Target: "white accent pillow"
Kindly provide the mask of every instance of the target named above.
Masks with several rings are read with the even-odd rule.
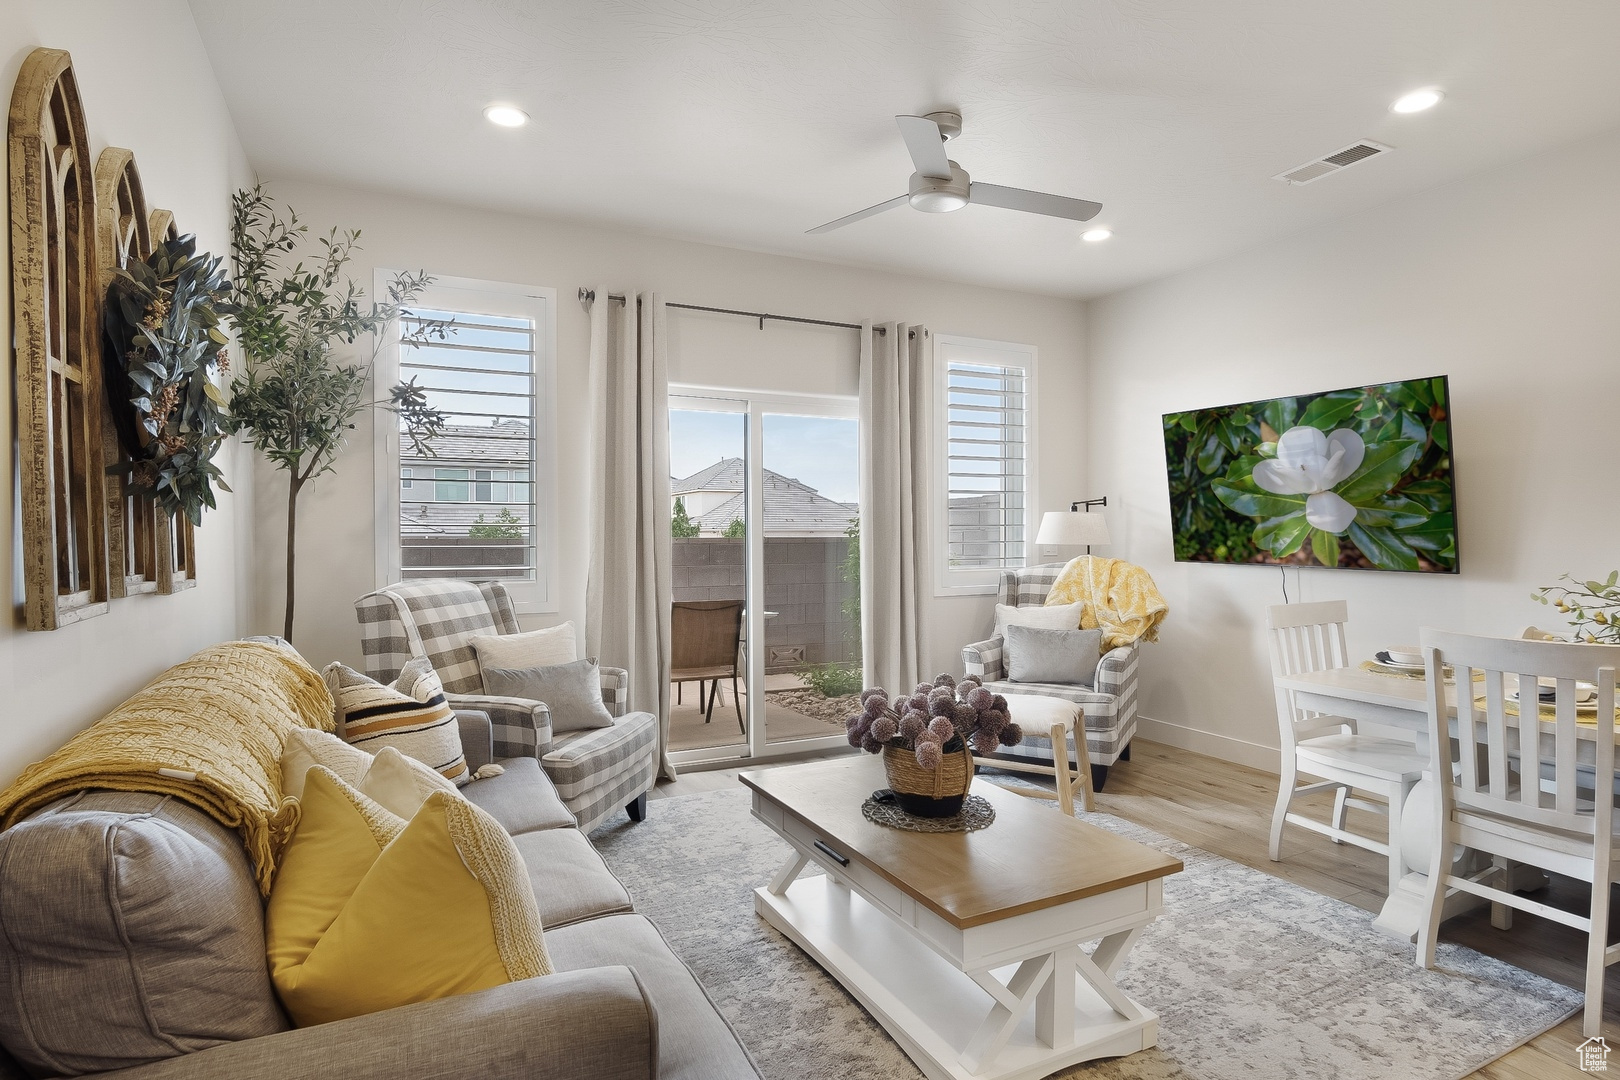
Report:
[[[280,764],[283,794],[302,800],[309,769],[318,764],[328,768],[341,779],[396,815],[409,820],[433,791],[442,790],[461,795],[455,784],[427,765],[402,753],[395,747],[385,746],[375,756],[331,734],[311,729],[295,729],[286,739]]]
[[[1005,628],[1009,625],[1022,625],[1041,629],[1070,630],[1079,629],[1083,602],[1062,605],[1017,607],[1000,604],[996,604],[996,622],[994,636],[1002,638],[1005,644]]]
[[[413,818],[428,797],[435,791],[445,791],[459,798],[465,798],[454,783],[426,765],[389,746],[378,752],[358,786],[359,791],[386,809],[408,821]]]
[[[283,749],[280,764],[283,795],[302,799],[307,772],[315,765],[324,765],[350,786],[358,788],[373,759],[371,754],[346,742],[333,734],[309,728],[296,728],[288,734]]]
[[[481,670],[494,668],[514,670],[571,663],[578,659],[577,635],[573,622],[566,621],[557,626],[519,634],[471,636],[468,640],[475,652]]]

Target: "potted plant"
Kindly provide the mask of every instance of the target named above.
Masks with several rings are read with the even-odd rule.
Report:
[[[893,701],[881,687],[864,690],[861,711],[848,717],[846,725],[851,745],[883,756],[886,775],[902,809],[921,817],[947,817],[960,813],[973,775],[972,750],[986,756],[1001,746],[1018,745],[1023,731],[1010,718],[1007,699],[984,688],[978,676],[968,676],[959,682],[943,673],[931,683],[920,683],[909,696]]]
[[[362,362],[344,363],[338,350],[380,330],[402,314],[433,280],[424,273],[399,273],[388,283],[386,300],[366,302],[363,289],[342,274],[360,239],[359,231],[331,231],[318,239],[319,259],[312,267],[293,261],[308,232],[289,208],[283,218],[259,185],[234,195],[232,233],[234,319],[246,363],[232,387],[228,432],[246,432],[255,449],[288,474],[284,639],[293,640],[297,501],[305,484],[334,468],[358,412],[376,405],[399,414],[403,435],[422,453],[432,455],[431,439],[442,430],[444,418],[412,380],[394,385],[387,401],[371,400],[371,375],[378,349]],[[419,325],[405,340],[444,339],[454,328],[448,323],[428,321]]]

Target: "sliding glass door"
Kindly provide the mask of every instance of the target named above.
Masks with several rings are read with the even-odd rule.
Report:
[[[718,760],[790,753],[843,743],[843,721],[861,687],[858,426],[855,403],[846,399],[768,396],[712,390],[678,389],[671,394],[670,421],[673,521],[673,674],[671,748],[676,761]]]
[[[858,708],[861,684],[858,420],[851,417],[778,411],[776,406],[762,415],[763,549],[761,563],[764,581],[765,635],[766,740],[772,744],[843,733],[843,719]]]

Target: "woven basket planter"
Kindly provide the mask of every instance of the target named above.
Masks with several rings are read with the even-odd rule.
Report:
[[[952,739],[941,756],[940,766],[933,770],[922,768],[912,750],[890,746],[884,748],[882,756],[889,785],[902,809],[916,816],[938,818],[954,816],[961,811],[974,774],[973,758],[965,743],[958,739]]]

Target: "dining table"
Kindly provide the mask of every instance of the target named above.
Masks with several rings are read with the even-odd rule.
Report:
[[[1359,722],[1410,734],[1419,751],[1428,749],[1429,709],[1426,677],[1384,669],[1371,662],[1365,665],[1274,676],[1275,686],[1292,692],[1297,709],[1348,718]],[[1391,848],[1405,867],[1397,888],[1387,898],[1373,924],[1383,934],[1405,940],[1414,940],[1428,914],[1427,876],[1437,824],[1438,796],[1431,773],[1426,772],[1402,805],[1389,807]],[[1536,868],[1516,864],[1510,868],[1510,884],[1515,891],[1531,890],[1547,882],[1544,874]],[[1487,901],[1474,894],[1452,890],[1445,900],[1443,919],[1483,905]],[[1446,679],[1448,730],[1455,736],[1457,720],[1457,692],[1454,680]],[[1582,726],[1577,761],[1592,762],[1594,727]],[[1461,870],[1474,871],[1475,853],[1464,851],[1456,857]],[[1543,739],[1550,738],[1551,723],[1542,721]]]

